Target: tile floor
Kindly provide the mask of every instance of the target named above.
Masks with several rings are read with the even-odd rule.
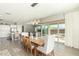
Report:
[[[31,54],[26,52],[26,50],[25,50],[20,42],[20,41],[15,40],[17,41],[12,41],[8,40],[5,38],[0,38],[0,56],[31,56]],[[68,47],[61,43],[57,43],[56,41],[55,46],[55,56],[79,56],[79,49],[75,49],[75,48]]]

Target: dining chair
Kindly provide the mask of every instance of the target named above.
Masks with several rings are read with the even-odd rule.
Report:
[[[27,52],[30,51],[32,56],[33,55],[36,53],[35,52],[34,44],[33,46],[30,40],[31,39],[27,39]],[[33,54],[33,53],[34,53],[34,54]]]
[[[49,55],[54,55],[54,43],[55,37],[52,35],[47,35],[49,36],[44,36],[41,38],[45,40],[45,43],[43,47],[41,46],[37,47],[37,52],[40,52],[42,55],[51,56]],[[38,53],[38,54],[39,54],[40,53]]]
[[[21,43],[24,44],[24,37],[21,38]]]
[[[23,37],[21,40],[21,42],[24,48],[27,49],[27,38]]]

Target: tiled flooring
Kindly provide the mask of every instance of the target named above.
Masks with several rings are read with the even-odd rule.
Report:
[[[55,55],[58,56],[79,56],[79,49],[72,48],[64,45],[65,44],[60,43],[56,43],[55,46]]]
[[[1,38],[0,41],[0,55],[3,56],[29,56],[31,54],[27,54],[23,47],[22,46],[20,42],[21,41],[12,41],[4,39]]]
[[[26,51],[21,44],[20,41],[11,41],[4,38],[0,38],[0,56],[31,56],[31,54],[26,52]],[[68,47],[63,44],[59,43],[55,43],[55,56],[79,56],[79,49],[76,49]]]

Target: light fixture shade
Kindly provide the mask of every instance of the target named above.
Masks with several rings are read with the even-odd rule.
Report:
[[[33,19],[32,24],[35,25],[39,24],[40,20],[34,20]]]

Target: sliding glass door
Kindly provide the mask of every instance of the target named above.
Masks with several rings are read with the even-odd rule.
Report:
[[[64,43],[64,39],[65,35],[64,37],[65,33],[65,24],[52,24],[54,25],[49,25],[49,29],[51,30],[49,30],[51,35],[55,35],[56,38],[55,41]]]
[[[43,36],[48,35],[48,25],[39,25],[35,27],[35,32],[37,32],[39,36]]]
[[[65,24],[64,23],[60,24],[61,23],[57,24],[48,24],[50,25],[44,24],[40,25],[34,28],[37,29],[35,31],[39,33],[39,36],[44,36],[50,34],[51,35],[55,35],[56,39],[55,40],[56,42],[60,42],[64,43],[65,31]]]
[[[41,35],[43,36],[48,35],[48,25],[42,25],[41,30],[42,31]]]

